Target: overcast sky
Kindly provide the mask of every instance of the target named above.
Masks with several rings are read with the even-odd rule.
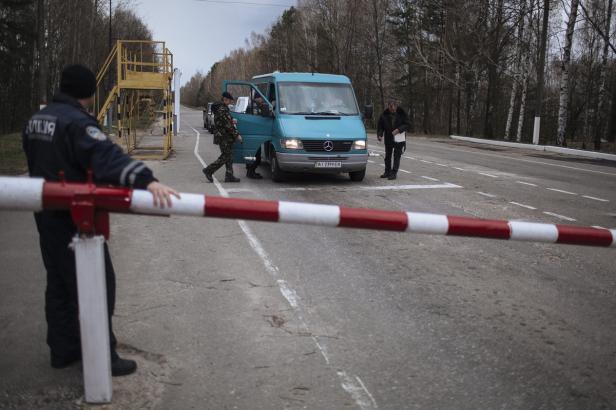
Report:
[[[246,39],[250,37],[251,32],[262,33],[281,15],[285,8],[281,6],[270,6],[266,4],[287,5],[291,6],[296,4],[296,0],[240,0],[236,1],[170,0],[134,0],[134,10],[147,24],[153,32],[153,40],[167,41],[167,46],[174,55],[175,67],[182,69],[182,83],[188,81],[199,69],[205,74],[215,62],[221,59],[233,49],[244,46]]]

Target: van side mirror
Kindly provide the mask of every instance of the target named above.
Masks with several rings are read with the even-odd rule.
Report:
[[[366,104],[364,107],[363,115],[364,119],[369,120],[371,120],[373,116],[373,105],[371,104]]]

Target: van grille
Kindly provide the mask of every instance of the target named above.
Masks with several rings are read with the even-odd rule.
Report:
[[[305,151],[310,152],[349,152],[354,141],[327,140],[301,140]],[[331,151],[327,151],[324,146],[326,141],[331,141],[333,144],[333,148]]]

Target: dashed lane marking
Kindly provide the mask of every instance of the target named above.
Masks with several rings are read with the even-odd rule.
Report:
[[[616,177],[616,173],[607,172],[589,169],[570,166],[560,164],[548,163],[550,162],[531,160],[522,158],[518,158],[500,154],[499,155],[478,151],[474,151],[456,148],[457,149],[450,148],[443,146],[439,146],[438,149],[448,150],[449,151],[470,153],[471,154],[487,156],[497,158],[500,160],[504,159],[509,160],[550,166],[574,170],[579,171],[599,174],[612,176]],[[414,142],[413,144],[430,148],[435,149],[438,148],[433,146],[428,146],[425,144]]]
[[[347,187],[343,188],[338,186],[316,187],[299,187],[277,188],[271,189],[271,191],[280,192],[293,192],[297,191],[301,192],[310,191],[312,192],[317,191],[380,191],[384,190],[401,191],[410,190],[433,189],[443,189],[462,188],[462,186],[450,183],[444,183],[440,184],[417,184],[395,185],[362,186]],[[248,188],[230,188],[225,191],[231,193],[255,193],[256,190]]]
[[[587,195],[582,195],[582,197],[593,200],[603,202],[609,202],[609,200],[601,198],[591,196]]]
[[[553,188],[546,188],[546,189],[551,191],[556,192],[562,193],[570,195],[577,195],[576,193],[564,190]]]
[[[434,178],[427,176],[421,176],[421,178],[423,178],[427,180],[434,181],[439,181],[439,179]]]
[[[479,191],[476,191],[476,193],[486,197],[492,198],[496,198],[497,196],[493,194],[483,192]]]
[[[534,187],[538,187],[537,186],[536,184],[523,181],[516,181],[516,183],[525,185]]]
[[[544,211],[543,214],[549,215],[566,221],[573,222],[577,221],[576,219],[562,215],[556,213]]]
[[[512,201],[509,202],[509,203],[514,205],[522,207],[528,209],[535,210],[538,209],[532,206],[516,202]]]
[[[477,173],[484,176],[487,176],[493,178],[498,178],[498,176],[492,174],[480,172]]]

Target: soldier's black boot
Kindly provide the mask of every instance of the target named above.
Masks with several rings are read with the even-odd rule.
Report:
[[[119,376],[123,376],[128,375],[134,373],[137,369],[137,363],[132,360],[120,358],[117,354],[116,357],[112,359],[111,367],[112,372],[112,376],[116,377]]]
[[[203,168],[202,171],[209,182],[214,183],[212,175],[207,169],[208,168]]]
[[[388,178],[390,175],[390,171],[386,171],[379,177],[382,178]]]
[[[252,168],[248,168],[247,171],[247,177],[251,179],[262,179],[263,177]]]
[[[393,171],[392,171],[387,178],[389,180],[395,180],[397,177],[397,172]]]
[[[232,173],[227,172],[225,175],[225,181],[223,182],[230,182],[234,183],[236,182],[240,182],[240,179],[235,177]]]

